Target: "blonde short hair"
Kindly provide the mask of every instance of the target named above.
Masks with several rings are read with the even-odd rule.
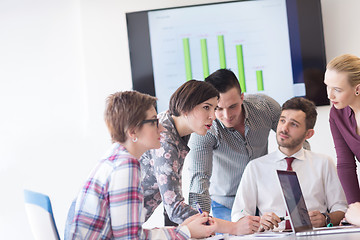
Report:
[[[346,73],[348,77],[349,84],[352,86],[356,86],[356,85],[360,84],[360,58],[354,55],[349,54],[345,54],[334,58],[327,64],[327,69],[332,70],[334,70],[340,73]]]
[[[141,127],[141,123],[146,117],[146,112],[152,108],[152,107],[156,107],[156,102],[157,98],[135,91],[125,91],[121,92],[117,92],[109,96],[106,101],[106,107],[104,115],[105,121],[113,142],[118,142],[123,143],[128,139],[126,134],[127,130],[134,128],[138,126]]]

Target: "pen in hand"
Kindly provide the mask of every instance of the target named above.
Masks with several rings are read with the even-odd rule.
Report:
[[[290,217],[288,216],[284,216],[286,217],[279,217],[281,221],[288,220],[290,220]]]
[[[350,223],[345,220],[342,220],[340,223],[340,225],[345,226],[352,225]]]
[[[199,204],[197,203],[196,202],[196,207],[198,212],[201,214],[203,213],[203,212]],[[209,220],[208,222],[207,220],[206,225],[210,225]]]

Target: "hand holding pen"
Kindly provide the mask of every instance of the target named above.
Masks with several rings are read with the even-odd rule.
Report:
[[[196,202],[196,208],[199,213],[202,214],[203,212],[199,204]],[[207,220],[206,225],[210,225],[210,222],[208,221]],[[209,217],[210,219],[210,216]]]
[[[196,214],[186,219],[181,225],[181,226],[185,226],[189,229],[191,237],[192,238],[204,238],[208,237],[214,233],[215,233],[218,225],[217,224],[213,219],[209,218],[207,214],[203,213],[204,214]],[[209,222],[208,226],[204,223]]]
[[[260,221],[261,225],[264,230],[271,230],[275,228],[273,227],[279,227],[279,223],[285,220],[288,220],[289,218],[288,216],[284,217],[278,217],[275,213],[271,212],[266,212],[268,213],[263,214]]]

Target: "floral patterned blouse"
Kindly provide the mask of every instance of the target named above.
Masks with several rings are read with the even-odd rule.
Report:
[[[184,160],[190,149],[187,145],[190,135],[181,137],[175,127],[173,119],[168,112],[163,112],[158,115],[160,122],[165,129],[161,134],[161,147],[158,149],[152,149],[143,154],[140,160],[143,179],[142,184],[144,195],[144,208],[147,209],[146,217],[145,221],[151,216],[154,211],[159,205],[162,202],[171,221],[180,224],[187,218],[197,213],[193,208],[185,203],[182,193],[182,171]]]

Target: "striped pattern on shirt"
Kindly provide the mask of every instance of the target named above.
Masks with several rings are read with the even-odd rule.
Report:
[[[189,141],[190,152],[187,156],[190,162],[190,185],[189,202],[194,208],[197,201],[204,211],[210,211],[211,199],[231,209],[237,189],[241,179],[243,171],[249,161],[267,154],[268,149],[268,138],[270,130],[276,130],[281,110],[280,106],[274,99],[262,94],[249,94],[244,97],[242,108],[245,114],[245,138],[237,131],[231,128],[226,128],[219,120],[215,120],[212,127],[204,137],[193,133]]]

